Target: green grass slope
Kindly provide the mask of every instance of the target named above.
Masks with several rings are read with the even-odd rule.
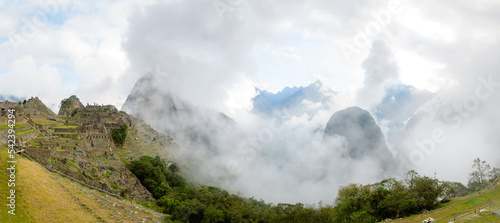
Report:
[[[500,222],[500,188],[498,182],[494,185],[481,191],[473,193],[467,196],[458,198],[453,198],[450,202],[443,204],[440,208],[424,214],[416,215],[405,218],[392,221],[390,222],[402,222],[400,223],[421,222],[430,217],[440,222],[453,222],[457,223],[462,222]]]

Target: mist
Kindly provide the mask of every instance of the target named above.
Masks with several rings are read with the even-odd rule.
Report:
[[[400,158],[406,161],[408,167],[429,175],[435,175],[440,179],[467,183],[467,175],[470,171],[473,159],[478,157],[495,166],[499,165],[498,149],[499,145],[498,132],[499,116],[495,114],[498,109],[498,93],[495,89],[500,85],[488,81],[500,80],[497,75],[477,76],[477,80],[470,80],[477,85],[472,87],[457,88],[440,92],[424,106],[420,110],[421,118],[415,120],[411,127],[407,128],[399,138],[398,148]]]
[[[274,203],[293,203],[300,202],[308,204],[315,204],[321,201],[329,204],[333,203],[339,186],[353,182],[362,183],[374,183],[381,180],[382,169],[377,161],[366,157],[357,160],[341,155],[347,153],[347,143],[343,137],[324,139],[324,129],[332,113],[328,110],[318,110],[316,106],[311,106],[309,110],[301,109],[304,114],[296,115],[285,109],[272,116],[264,116],[249,112],[244,114],[246,122],[231,121],[226,118],[221,118],[221,113],[205,108],[189,104],[162,87],[162,82],[168,80],[159,74],[149,74],[140,79],[126,101],[122,110],[143,119],[153,127],[173,137],[177,149],[171,153],[173,160],[180,163],[195,182],[222,187],[232,192]],[[332,106],[332,112],[340,108]]]
[[[229,11],[206,10],[214,7],[210,2],[188,1],[160,3],[138,9],[129,17],[129,25],[123,45],[131,65],[128,71],[129,79],[139,79],[146,73],[144,68],[153,67],[154,85],[149,85],[136,102],[124,105],[123,110],[144,119],[155,128],[173,137],[179,148],[171,153],[174,159],[184,165],[186,171],[197,182],[221,187],[232,192],[274,203],[332,203],[340,186],[350,183],[372,184],[384,179],[379,176],[383,169],[372,158],[353,159],[341,155],[348,149],[348,142],[341,137],[324,140],[323,132],[332,114],[350,106],[358,106],[369,111],[381,128],[392,156],[399,163],[401,172],[413,169],[422,174],[444,180],[466,182],[473,158],[480,157],[494,166],[500,166],[500,159],[498,155],[499,139],[498,91],[500,76],[496,73],[499,56],[497,41],[486,44],[473,44],[473,36],[457,31],[455,42],[417,36],[415,31],[404,26],[405,18],[396,21],[376,38],[371,40],[355,62],[346,64],[341,51],[327,43],[325,49],[315,48],[309,38],[344,40],[354,35],[341,30],[352,30],[373,18],[362,12],[385,7],[364,3],[339,12],[334,4],[316,0],[309,4],[303,3],[243,1],[231,6]],[[280,109],[267,116],[253,112],[252,100],[257,94],[256,88],[277,92],[285,87],[304,86],[312,83],[319,78],[326,92],[336,92],[320,104],[304,100],[300,109]],[[418,76],[411,69],[423,65],[415,61],[412,67],[400,66],[409,62],[402,57],[404,51],[414,51],[419,56],[441,64],[445,64],[444,68],[432,70],[435,78],[426,82],[433,86],[428,88],[418,82],[408,83],[409,75]],[[317,66],[306,71],[290,70],[285,66],[306,60],[314,60],[328,54],[331,61],[308,64]],[[307,47],[294,47],[282,33],[300,32],[312,35],[303,35],[300,43]],[[254,55],[263,50],[282,56],[279,61]],[[398,91],[391,96],[391,89],[409,89],[408,98],[398,98]],[[451,23],[454,14],[440,16],[433,14],[433,18]],[[322,13],[334,17],[333,21],[318,19]],[[285,75],[289,72],[302,80],[295,82]],[[464,12],[467,16],[480,14],[480,9]],[[403,2],[407,8],[428,8]],[[314,16],[303,11],[304,7],[317,12]],[[262,79],[272,75],[267,80],[274,83],[272,87]],[[478,24],[471,22],[463,25],[470,28]],[[476,29],[487,30],[488,25]],[[307,46],[318,51],[309,52]],[[274,65],[283,70],[270,69]],[[391,177],[402,178],[399,173]]]

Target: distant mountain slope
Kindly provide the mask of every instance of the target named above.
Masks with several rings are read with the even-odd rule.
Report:
[[[404,129],[407,121],[415,115],[419,108],[432,98],[434,94],[426,90],[419,90],[410,85],[401,84],[389,87],[385,91],[385,95],[383,99],[375,108],[373,112],[376,119],[379,123],[384,122],[388,129],[387,135],[388,141],[392,141],[393,134],[396,134]]]
[[[384,171],[392,171],[396,164],[386,144],[384,136],[381,131],[380,127],[375,122],[375,121],[369,112],[358,107],[350,107],[343,110],[335,112],[331,117],[324,131],[324,136],[325,140],[335,136],[340,136],[344,137],[347,143],[347,149],[343,155],[354,160],[370,159],[376,161]]]
[[[414,114],[417,109],[421,106],[428,100],[433,97],[434,94],[426,90],[419,90],[414,87],[410,85],[397,85],[386,89],[386,94],[381,103],[379,103],[376,107],[375,115],[377,119],[388,119],[400,121],[402,120],[406,120]]]
[[[303,88],[302,86],[300,87],[295,87],[295,86],[291,88],[290,87],[286,87],[281,91],[275,94],[271,92],[265,90],[261,90],[257,88],[256,89],[258,95],[253,99],[254,111],[257,111],[263,113],[270,113],[275,107],[277,105],[284,101],[286,98],[290,97],[295,93]]]
[[[332,96],[336,93],[325,85],[319,80],[305,87],[286,87],[281,91],[274,94],[270,92],[257,89],[258,95],[253,100],[254,112],[266,115],[270,115],[276,112],[280,112],[285,111],[295,115],[301,115],[305,113],[314,112],[318,109],[324,108],[328,108]],[[318,104],[312,108],[307,107],[314,104]]]
[[[8,101],[13,102],[17,102],[25,100],[25,98],[16,97],[11,95],[0,95],[0,102]]]
[[[214,111],[207,109],[194,106],[171,93],[163,87],[161,78],[152,73],[149,73],[138,80],[123,105],[121,110],[126,112],[151,124],[152,127],[166,134],[173,136],[174,140],[193,143],[197,145],[195,148],[202,146],[209,148],[209,151],[216,152],[216,150],[210,148],[225,146],[228,144],[227,140],[232,138],[229,135],[237,133],[237,129],[234,121],[223,113]]]

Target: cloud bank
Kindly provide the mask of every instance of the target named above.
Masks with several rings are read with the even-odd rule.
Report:
[[[194,105],[221,111],[233,117],[248,137],[265,142],[260,156],[267,158],[246,163],[240,160],[254,153],[228,150],[228,157],[221,157],[217,164],[249,178],[235,178],[233,190],[239,190],[249,185],[247,194],[268,198],[272,201],[303,201],[332,200],[338,183],[350,181],[370,182],[369,167],[357,169],[349,164],[340,162],[336,153],[316,144],[332,112],[357,104],[376,115],[376,108],[395,84],[433,92],[433,98],[426,103],[407,99],[408,118],[388,114],[376,120],[386,134],[391,152],[409,168],[444,179],[464,181],[473,157],[479,157],[500,167],[497,150],[500,143],[496,136],[499,126],[498,108],[499,54],[499,3],[487,0],[475,1],[398,1],[376,2],[364,0],[355,2],[315,0],[301,2],[279,1],[229,1],[225,0],[203,1],[105,1],[77,3],[62,0],[37,3],[29,1],[0,2],[0,94],[21,97],[38,96],[55,111],[63,98],[76,93],[86,103],[98,102],[121,107],[137,79],[149,72],[161,73],[165,80],[160,87]],[[285,113],[268,121],[252,114],[252,99],[257,93],[254,87],[274,93],[288,86],[306,86],[318,79],[337,94],[329,102],[330,107],[305,114]],[[347,60],[341,48],[345,44],[352,44],[359,33],[378,26],[381,28]],[[391,4],[399,4],[403,13],[392,13],[390,19],[380,22],[375,15],[389,10]],[[353,178],[342,178],[334,167],[340,165],[354,170]],[[286,193],[268,192],[275,185],[296,185],[283,189]],[[14,49],[12,42],[18,37],[26,39]],[[286,126],[280,131],[273,131],[277,122]],[[413,114],[425,114],[421,120],[411,119]],[[340,140],[333,143],[341,149],[344,142]],[[268,128],[273,132],[273,140],[265,140],[270,134]],[[326,168],[331,175],[319,175]],[[308,195],[308,188],[318,193]],[[305,101],[304,106],[315,107]],[[408,123],[413,127],[401,127]],[[254,166],[262,166],[262,172]],[[254,182],[244,179],[260,179]]]

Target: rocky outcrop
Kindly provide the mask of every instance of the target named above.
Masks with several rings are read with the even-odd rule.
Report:
[[[23,109],[18,112],[22,112],[21,111],[25,114],[33,116],[53,116],[56,114],[51,110],[37,97],[32,97],[24,104],[25,103],[18,107]]]
[[[154,201],[154,200],[150,192],[144,188],[140,182],[130,170],[128,170],[124,163],[118,160],[109,162],[102,163],[99,167],[105,174],[109,174],[108,179],[113,182],[122,189],[124,195],[133,199],[141,201]]]
[[[61,105],[58,115],[64,116],[65,115],[70,114],[74,111],[79,109],[83,109],[84,107],[84,106],[80,101],[76,95],[73,95],[68,98],[61,101]]]
[[[324,131],[324,138],[327,140],[333,137],[338,136],[344,137],[347,143],[346,150],[343,151],[343,156],[356,160],[369,159],[378,162],[383,169],[388,171],[395,167],[395,161],[386,144],[384,136],[379,127],[369,112],[358,107],[350,107],[334,113],[331,117]]]

